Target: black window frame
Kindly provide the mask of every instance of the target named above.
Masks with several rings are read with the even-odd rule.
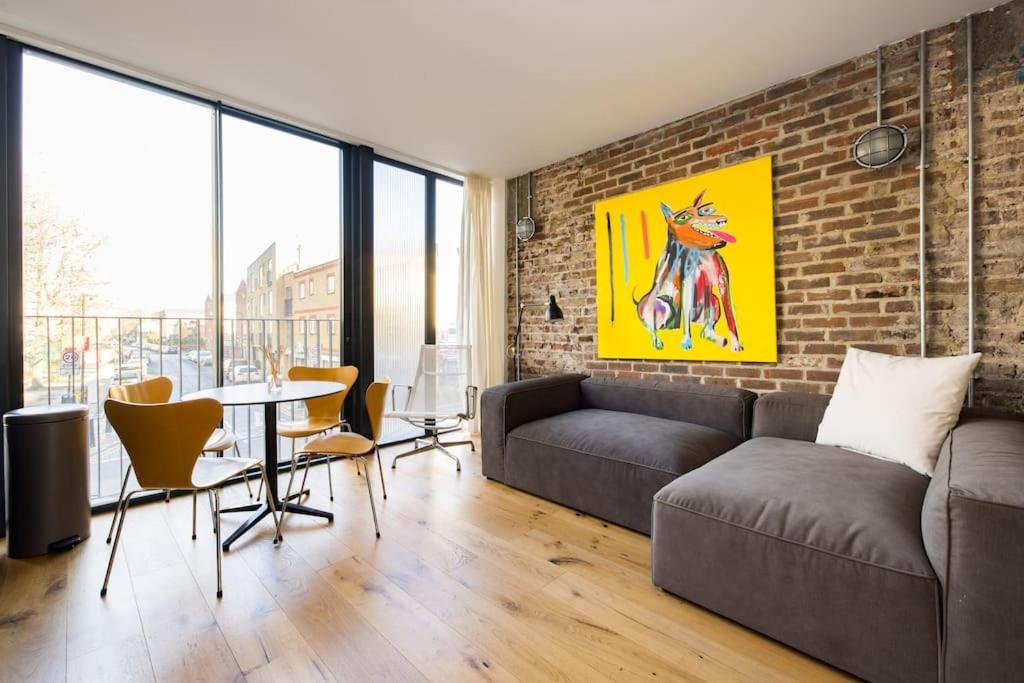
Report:
[[[224,346],[224,291],[223,252],[224,246],[222,117],[231,116],[338,148],[341,171],[339,240],[341,249],[335,287],[342,287],[338,315],[341,326],[341,362],[373,369],[373,162],[395,166],[423,176],[426,187],[425,235],[426,297],[424,343],[436,342],[435,298],[436,236],[436,182],[464,185],[459,178],[374,153],[373,147],[355,144],[216,100],[200,96],[0,35],[0,199],[0,264],[6,273],[0,277],[0,322],[5,325],[0,338],[0,414],[24,406],[23,360],[22,203],[22,146],[21,123],[22,101],[22,55],[28,51],[130,84],[207,106],[213,109],[214,227],[211,239],[215,262],[213,294],[216,320],[215,378],[218,385],[223,384]],[[356,432],[370,434],[362,399],[374,373],[364,372],[347,398],[345,410]],[[0,467],[0,538],[5,534],[4,473]],[[113,502],[94,504],[94,511],[112,510]]]

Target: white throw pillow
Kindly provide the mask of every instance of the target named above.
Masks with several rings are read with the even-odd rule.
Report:
[[[932,358],[900,357],[850,348],[843,363],[835,390],[818,430],[816,443],[838,446],[883,459],[901,463],[925,475],[932,476],[942,443],[958,420],[970,379],[981,357],[980,353],[960,356]]]

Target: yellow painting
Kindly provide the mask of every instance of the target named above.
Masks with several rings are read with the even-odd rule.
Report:
[[[777,361],[771,156],[765,157],[595,203],[598,328],[598,354],[599,358],[773,362]]]

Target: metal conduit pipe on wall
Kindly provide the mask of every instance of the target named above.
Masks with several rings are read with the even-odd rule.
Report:
[[[927,92],[926,31],[921,31],[919,35],[919,127],[920,131],[919,152],[919,300],[920,326],[919,333],[920,341],[920,357],[926,357],[926,167],[926,112]]]
[[[520,215],[519,210],[519,178],[517,175],[514,201],[515,205],[513,219],[513,237],[515,245],[515,310],[519,311],[520,299],[520,241],[517,228]],[[517,379],[521,371],[521,355],[517,351],[514,361],[513,374]]]
[[[972,15],[968,14],[965,22],[966,40],[966,79],[967,85],[966,100],[966,111],[968,131],[967,140],[967,257],[968,338],[967,347],[968,354],[974,353],[975,343],[974,314],[974,262],[975,258],[974,249],[975,233],[974,199],[975,193],[974,189],[975,177],[973,94],[973,42]],[[974,379],[972,375],[968,388],[967,405],[971,408],[974,404]]]

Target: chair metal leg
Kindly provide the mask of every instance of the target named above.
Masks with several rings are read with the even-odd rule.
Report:
[[[383,497],[386,501],[387,495],[383,472],[383,469],[379,449],[376,445],[374,448],[374,456],[377,461],[380,477],[383,495]]]
[[[380,533],[375,506],[375,503],[372,491],[371,477],[367,476],[363,478],[365,479],[367,485],[367,489],[370,500],[371,510],[374,522],[376,537],[380,539]],[[364,459],[364,470],[366,470],[365,463]]]
[[[457,471],[461,472],[461,464],[460,459],[448,451],[443,447],[469,444],[475,452],[475,445],[470,441],[463,441],[447,443],[443,443],[439,440],[439,436],[436,432],[432,432],[429,439],[415,439],[414,444],[416,448],[396,456],[393,460],[392,465],[392,469],[396,468],[397,460],[431,450],[438,450],[442,452],[456,463]],[[420,446],[421,443],[425,445]]]
[[[126,496],[124,500],[122,513],[121,513],[113,543],[103,584],[100,592],[101,598],[106,595],[113,564],[126,517],[130,498],[138,491],[133,491]]]
[[[333,484],[331,470],[331,461],[332,459],[329,455],[326,462],[327,466],[327,472],[329,488],[329,492],[330,500],[334,502],[333,488]]]
[[[192,540],[196,540],[197,536],[196,526],[197,510],[197,491],[193,490],[192,495]]]
[[[453,454],[441,445],[437,444],[435,448],[442,453],[455,462],[457,467],[457,472],[461,472],[461,463],[458,457]]]
[[[171,492],[168,488],[166,491],[165,489],[165,498],[164,502],[169,504],[171,497]]]
[[[297,498],[301,498],[304,492],[308,493],[306,486],[309,470],[308,455],[307,457],[307,464],[303,471],[303,477],[297,494]],[[292,439],[292,457],[294,462],[296,449],[296,440]]]
[[[475,452],[475,445],[473,441],[469,440],[462,440],[464,441],[444,442],[438,442],[443,446],[457,446],[468,445],[471,447],[471,451]]]
[[[281,539],[281,530],[288,506],[295,475],[296,467],[296,460],[293,455],[291,465],[291,469],[285,497],[281,499],[282,501],[282,507],[278,524],[278,539]],[[268,494],[268,502],[272,496]]]
[[[307,491],[306,487],[306,483],[308,478],[311,456],[307,454],[306,465],[303,471],[303,477],[298,491],[298,495],[300,498],[303,492]]]
[[[248,494],[251,500],[253,498],[253,494],[249,480],[248,473],[244,474],[244,480],[247,490]],[[241,458],[240,450],[236,441],[233,446],[235,452],[237,457]]]
[[[426,446],[418,447],[406,452],[399,454],[394,457],[391,465],[392,469],[396,469],[398,460],[400,459],[431,450],[433,447],[431,444]]]
[[[122,485],[114,512],[107,538],[106,539],[106,543],[111,543],[111,541],[115,526],[125,494],[132,467],[130,463],[126,469]]]
[[[207,491],[213,527],[213,531],[216,532],[216,530],[218,515],[216,514],[213,496],[211,491],[208,489]]]
[[[223,597],[222,584],[222,555],[221,532],[220,507],[220,489],[214,489],[213,494],[215,513],[216,560],[217,568],[217,598],[219,599]]]
[[[309,488],[306,488],[306,479],[309,478],[309,466],[312,462],[312,456],[306,455],[306,466],[302,470],[302,481],[299,485],[299,489],[295,493],[295,498],[302,498],[302,492],[308,492]]]

